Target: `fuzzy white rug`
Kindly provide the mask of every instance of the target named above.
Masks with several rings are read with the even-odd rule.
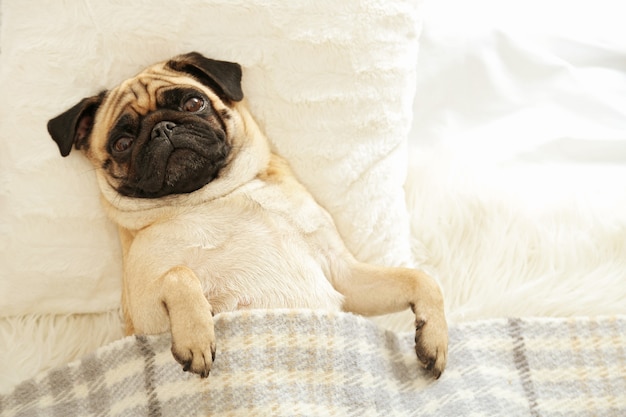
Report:
[[[436,272],[445,291],[449,319],[454,322],[497,317],[523,317],[536,316],[567,317],[591,315],[622,314],[626,312],[626,192],[617,191],[603,199],[590,190],[586,192],[568,190],[559,179],[565,170],[569,182],[586,175],[584,170],[563,166],[540,169],[527,166],[502,169],[463,166],[462,162],[436,152],[424,151],[412,165],[407,196],[412,218],[413,252],[424,267]]]

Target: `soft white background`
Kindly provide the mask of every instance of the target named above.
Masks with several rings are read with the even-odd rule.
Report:
[[[490,178],[533,200],[540,205],[559,197],[575,194],[584,199],[599,199],[603,203],[615,203],[626,196],[626,29],[623,18],[626,14],[626,3],[618,0],[581,1],[551,0],[504,1],[490,0],[438,0],[427,2],[425,24],[421,39],[414,125],[412,140],[417,145],[438,148],[474,167],[501,169],[497,178]]]

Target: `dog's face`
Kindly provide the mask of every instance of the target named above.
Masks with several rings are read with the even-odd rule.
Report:
[[[244,99],[241,87],[241,67],[237,64],[212,60],[195,53],[189,53],[151,67],[111,90],[85,99],[48,123],[48,129],[64,157],[74,148],[82,150],[95,167],[104,175],[109,186],[122,196],[138,198],[158,198],[174,194],[184,194],[196,191],[220,176],[220,171],[229,164],[234,149],[239,146],[235,132],[237,113],[233,108],[234,103]]]

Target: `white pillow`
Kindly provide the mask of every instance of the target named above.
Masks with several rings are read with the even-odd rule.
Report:
[[[195,49],[212,58],[237,62],[244,66],[244,90],[252,111],[280,154],[290,160],[296,173],[334,217],[349,248],[363,261],[391,264],[410,264],[409,228],[402,187],[406,172],[406,138],[411,120],[419,28],[417,2],[409,0],[326,0],[307,2],[252,0],[171,1],[162,0],[145,3],[73,0],[34,7],[27,2],[3,2],[2,9],[0,96],[0,313],[5,314],[98,312],[118,307],[121,278],[121,256],[115,227],[106,219],[100,207],[94,173],[85,158],[76,151],[63,159],[45,130],[46,122],[82,98],[111,87],[155,62]]]

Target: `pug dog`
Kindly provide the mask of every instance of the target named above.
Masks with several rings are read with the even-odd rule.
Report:
[[[47,123],[48,131],[64,157],[74,148],[82,152],[95,167],[102,203],[109,217],[118,225],[123,255],[123,283],[122,306],[127,334],[153,334],[171,331],[171,351],[184,370],[207,377],[216,355],[213,315],[239,309],[296,308],[339,310],[370,316],[411,309],[415,316],[415,350],[419,361],[429,374],[438,379],[446,365],[448,337],[442,294],[436,282],[421,270],[371,265],[357,261],[345,246],[330,216],[297,180],[286,161],[270,150],[269,142],[245,106],[241,83],[242,71],[238,64],[210,59],[194,51],[153,65],[112,89],[84,99]]]

